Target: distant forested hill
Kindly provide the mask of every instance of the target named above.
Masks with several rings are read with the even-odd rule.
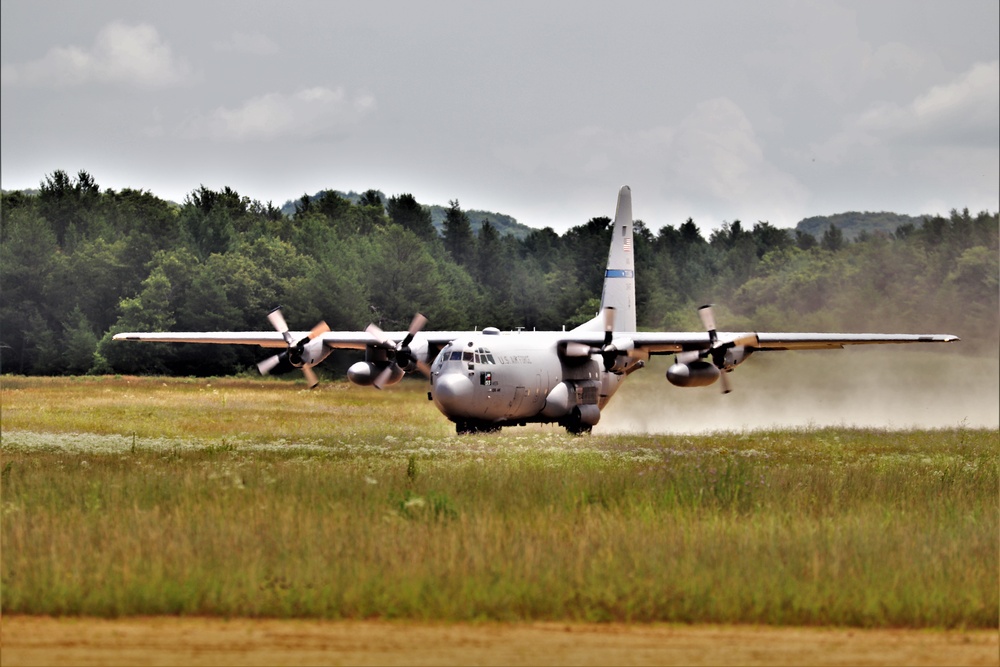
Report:
[[[852,211],[833,215],[808,217],[800,221],[796,226],[796,231],[809,234],[819,240],[832,224],[841,230],[845,241],[855,241],[862,233],[875,234],[881,233],[890,236],[895,233],[897,228],[904,225],[911,225],[918,227],[923,224],[924,216],[913,216],[888,212],[856,212]]]
[[[478,234],[480,228],[483,221],[488,221],[500,236],[512,236],[520,241],[526,238],[534,229],[519,222],[511,216],[497,212],[491,212],[472,209],[465,211],[470,220],[474,234]],[[423,203],[422,208],[430,212],[433,226],[439,233],[443,233],[444,222],[446,217],[447,207],[437,204],[427,205]],[[364,195],[353,191],[345,192],[334,190],[328,192],[333,192],[357,206]],[[280,209],[283,214],[290,217],[295,214],[295,206],[297,202],[289,200]],[[380,190],[375,190],[384,204],[389,198]],[[318,198],[328,191],[320,191],[311,197]]]
[[[317,199],[327,193],[333,193],[347,200],[354,205],[358,205],[363,195],[354,191],[345,192],[337,190],[321,190],[310,196],[310,199]],[[297,200],[288,200],[281,206],[280,210],[285,216],[292,217],[296,212],[296,204],[301,203],[301,198]],[[370,192],[376,192],[384,204],[388,199],[384,193],[380,190],[374,190]]]
[[[483,221],[488,221],[500,236],[511,236],[519,240],[523,240],[536,229],[518,222],[511,216],[501,213],[476,210],[467,210],[466,212],[475,234],[478,234]],[[438,205],[430,205],[429,208],[434,226],[440,233],[443,229],[444,222],[448,208]]]

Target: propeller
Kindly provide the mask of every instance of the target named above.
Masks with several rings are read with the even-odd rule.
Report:
[[[289,348],[284,352],[270,357],[257,364],[259,370],[262,375],[267,375],[285,361],[292,367],[301,369],[307,381],[309,388],[315,388],[319,382],[318,378],[312,368],[312,364],[305,363],[303,356],[305,345],[317,337],[331,330],[324,320],[319,323],[303,338],[296,341],[290,331],[279,306],[268,313],[267,318],[272,325],[282,336]]]
[[[632,340],[628,338],[615,340],[614,331],[615,307],[607,306],[600,312],[603,319],[604,338],[599,347],[594,347],[588,344],[570,341],[563,343],[560,351],[563,356],[569,358],[589,358],[594,355],[602,355],[605,371],[620,374],[627,371],[625,364],[620,362],[620,357],[627,357],[634,346]]]
[[[418,312],[413,318],[408,328],[406,336],[397,344],[387,337],[380,327],[371,322],[365,330],[378,341],[380,347],[392,352],[391,363],[382,370],[372,383],[378,390],[384,387],[397,369],[404,372],[409,372],[417,368],[426,376],[430,377],[430,369],[424,360],[416,358],[410,348],[410,344],[415,336],[427,324],[427,318]]]
[[[604,318],[604,340],[600,351],[604,362],[604,366],[606,371],[610,372],[614,366],[616,358],[620,353],[617,349],[612,346],[615,309],[609,306],[603,309],[602,313]]]
[[[711,357],[714,364],[720,371],[720,381],[723,395],[730,393],[732,389],[728,381],[725,360],[727,351],[740,346],[756,346],[760,343],[756,334],[748,334],[726,342],[719,341],[717,332],[713,304],[702,305],[698,310],[699,316],[709,336],[709,347],[696,352],[696,359]],[[688,356],[683,353],[678,356],[678,361],[683,361],[682,356]]]

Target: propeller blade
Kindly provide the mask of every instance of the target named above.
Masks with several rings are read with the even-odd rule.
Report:
[[[378,326],[372,323],[366,327],[365,331],[374,337],[378,343],[384,346],[388,344],[389,342],[384,333]]]
[[[603,311],[605,337],[604,340],[604,347],[610,344],[613,336],[613,332],[615,309],[612,307],[606,307]]]
[[[614,324],[615,308],[610,306],[603,309],[604,327],[604,332],[612,332]]]
[[[267,314],[267,318],[271,323],[275,330],[282,334],[282,336],[289,346],[293,345],[294,341],[291,335],[286,321],[281,311],[280,305]]]
[[[710,337],[710,341],[714,344],[716,340],[716,324],[713,307],[710,303],[701,307],[698,310],[701,320]]]
[[[702,356],[702,352],[697,350],[691,350],[693,351],[678,352],[675,356],[675,360],[677,363],[688,364],[698,361]]]
[[[318,377],[311,367],[307,365],[302,366],[302,371],[306,378],[309,388],[312,389],[316,387],[319,383]]]
[[[731,393],[732,389],[729,382],[727,378],[728,373],[724,371],[720,375],[720,382],[722,393],[725,394]]]
[[[391,376],[393,371],[393,366],[396,364],[390,364],[378,374],[372,384],[375,388],[381,390]]]
[[[420,313],[416,313],[409,327],[408,331],[410,335],[414,335],[422,329],[428,321],[426,317]]]
[[[279,306],[268,313],[267,318],[271,323],[275,330],[282,334],[289,331],[289,328]]]
[[[418,369],[423,375],[429,379],[431,378],[431,369],[430,365],[423,361],[419,360],[416,363]]]
[[[423,327],[427,323],[427,318],[418,312],[414,317],[409,327],[408,332],[399,346],[400,350],[408,348],[414,337]]]
[[[325,321],[322,321],[315,325],[308,335],[308,339],[311,340],[331,330]]]
[[[274,355],[262,361],[257,364],[259,372],[263,375],[268,375],[280,362],[280,355]]]

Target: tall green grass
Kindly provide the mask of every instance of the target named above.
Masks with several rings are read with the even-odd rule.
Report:
[[[496,436],[452,437],[419,388],[405,386],[387,396],[338,386],[307,393],[293,385],[243,381],[5,380],[3,390],[1,602],[4,612],[114,616],[136,614],[478,620],[548,619],[846,625],[868,627],[997,627],[1000,598],[999,434],[991,430],[887,431],[854,429],[763,431],[692,436],[567,436],[555,428],[508,429]]]

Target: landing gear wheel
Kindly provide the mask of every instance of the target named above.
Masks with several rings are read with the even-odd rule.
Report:
[[[495,433],[501,431],[501,425],[490,422],[470,420],[468,421],[460,421],[456,422],[456,431],[457,435],[468,435],[480,433]]]
[[[570,416],[562,422],[568,433],[578,436],[591,433],[593,425],[584,422],[579,407],[575,408]]]

